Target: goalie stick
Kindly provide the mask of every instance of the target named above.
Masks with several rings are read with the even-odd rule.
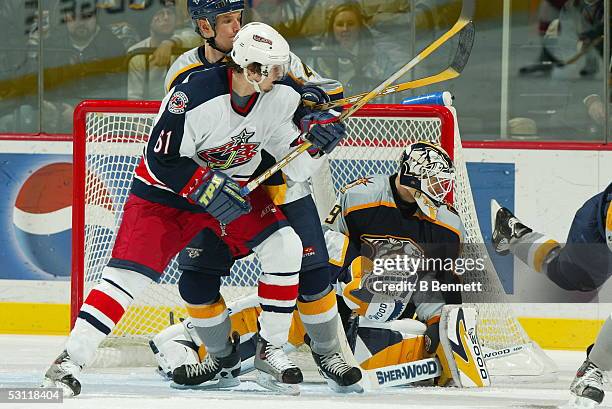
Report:
[[[444,34],[424,49],[411,60],[381,84],[361,97],[349,108],[343,111],[338,120],[342,121],[349,117],[369,101],[378,96],[395,81],[404,75],[440,47],[457,34],[461,32],[460,45],[451,66],[441,73],[437,74],[442,78],[450,79],[458,76],[468,62],[475,31],[472,20],[474,12],[474,0],[464,0],[460,16],[457,22]],[[242,188],[240,194],[244,196],[250,193],[266,180],[312,146],[310,142],[306,141],[297,148]],[[470,47],[462,47],[461,44],[470,44]],[[422,80],[412,81],[416,83]],[[434,76],[425,79],[430,79]],[[423,86],[428,84],[418,85]]]

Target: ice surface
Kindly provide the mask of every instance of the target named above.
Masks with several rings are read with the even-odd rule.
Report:
[[[314,409],[358,409],[363,408],[400,409],[424,408],[428,409],[507,408],[551,409],[565,404],[569,396],[568,386],[576,370],[584,358],[584,352],[547,351],[560,368],[559,380],[553,383],[532,383],[476,390],[470,389],[419,387],[393,388],[361,394],[341,395],[333,394],[316,374],[307,374],[305,383],[301,385],[301,395],[297,397],[279,396],[267,392],[251,381],[249,374],[239,387],[229,391],[201,391],[173,389],[155,373],[153,368],[110,368],[90,370],[81,375],[83,390],[78,398],[64,400],[64,404],[46,404],[39,408],[86,409],[118,408],[133,409],[177,408],[182,409]],[[44,336],[0,335],[0,388],[37,386],[49,364],[61,351],[66,337]],[[31,404],[0,404],[0,409],[11,408],[32,408]],[[612,393],[609,393],[600,408],[612,408]]]

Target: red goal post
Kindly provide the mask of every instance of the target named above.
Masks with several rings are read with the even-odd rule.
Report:
[[[144,143],[149,135],[132,135],[133,141],[120,134],[114,134],[111,128],[108,133],[88,136],[87,115],[116,114],[120,117],[125,114],[156,115],[160,107],[160,101],[91,100],[80,102],[74,111],[73,176],[72,252],[71,295],[71,326],[73,326],[84,299],[85,267],[85,232],[86,162],[86,147],[88,143],[96,142],[113,143]],[[371,104],[354,113],[353,118],[379,118],[391,120],[395,118],[418,118],[436,120],[439,124],[440,143],[453,158],[454,124],[453,114],[448,108],[440,106],[419,106]],[[346,147],[350,146],[367,149],[379,147],[388,148],[404,148],[406,143],[396,138],[380,140],[355,135],[348,138],[339,145]]]

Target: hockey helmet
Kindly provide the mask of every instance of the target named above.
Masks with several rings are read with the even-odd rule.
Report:
[[[443,204],[447,195],[453,191],[455,175],[453,163],[446,151],[439,145],[421,141],[412,144],[406,148],[402,155],[400,162],[399,182],[402,186],[414,189],[417,203],[422,211],[427,215],[435,219],[438,207]]]
[[[194,24],[195,31],[199,34],[201,34],[196,21],[202,19],[206,19],[215,33],[216,21],[218,16],[225,14],[244,10],[244,0],[188,0],[188,12]]]
[[[269,25],[258,22],[253,22],[244,26],[235,36],[231,53],[232,60],[238,65],[244,69],[253,63],[257,63],[261,64],[261,68],[262,80],[256,84],[249,80],[258,90],[258,84],[266,78],[275,66],[280,67],[280,75],[284,76],[288,73],[290,60],[290,49],[289,45],[282,35]]]

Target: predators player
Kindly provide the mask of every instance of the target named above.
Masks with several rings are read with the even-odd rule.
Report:
[[[338,201],[325,221],[324,228],[331,264],[336,266],[336,290],[344,302],[343,323],[351,311],[357,313],[348,336],[358,362],[363,369],[382,369],[377,373],[379,385],[386,382],[384,368],[406,363],[436,354],[444,370],[437,384],[445,384],[452,378],[459,386],[484,386],[488,384],[486,369],[482,364],[482,376],[475,375],[465,380],[466,365],[474,365],[468,340],[455,339],[467,364],[458,370],[453,359],[454,354],[442,351],[441,340],[455,351],[447,341],[454,326],[447,327],[446,304],[461,304],[461,291],[436,291],[436,284],[441,284],[460,287],[460,278],[454,269],[455,262],[460,255],[464,233],[464,228],[459,216],[445,200],[454,187],[454,167],[451,159],[441,146],[425,142],[417,142],[408,146],[401,156],[399,173],[388,176],[377,176],[358,179],[343,189]],[[385,292],[382,283],[396,284],[409,281],[414,283],[414,287]],[[419,260],[406,277],[405,266],[387,264],[399,259]],[[475,316],[471,315],[466,328],[475,328]],[[414,315],[424,326],[413,320]]]
[[[444,352],[440,340],[454,336],[446,329],[453,326],[441,322],[445,304],[461,304],[461,292],[417,291],[410,297],[410,290],[390,297],[368,291],[367,278],[377,278],[372,272],[376,259],[381,260],[404,254],[415,259],[455,260],[459,256],[464,230],[460,218],[444,200],[454,185],[454,169],[451,159],[440,146],[422,142],[410,145],[402,155],[399,173],[389,176],[377,176],[358,179],[346,187],[324,224],[325,233],[339,306],[351,348],[362,370],[373,374],[373,382],[386,387],[385,368],[394,368],[417,361],[421,362],[429,356],[437,356],[442,367],[421,379],[438,378],[438,384],[446,384],[452,379],[460,386],[487,386],[486,367],[482,369],[484,375],[466,380],[452,359],[455,354]],[[185,352],[183,343],[171,340],[195,340],[188,321],[170,328],[156,336],[154,350],[166,350],[165,359],[157,358],[166,373],[179,363],[169,361],[176,358],[180,362],[186,354],[197,360],[197,355],[190,351]],[[246,338],[257,329],[249,324],[258,313],[253,302],[246,299],[237,301],[232,307],[232,325]],[[418,280],[430,283],[456,284],[460,281],[453,271],[433,268],[418,270]],[[289,340],[294,347],[300,346],[304,332],[299,317],[295,313]],[[475,365],[469,341],[455,339],[457,346],[465,345],[462,352],[467,365]],[[463,324],[466,328],[475,328],[475,317],[470,321],[466,314]],[[418,379],[401,379],[394,385],[412,383]],[[242,343],[241,351],[246,351],[252,339]],[[243,372],[250,362],[243,354]],[[452,342],[444,342],[453,352]]]
[[[575,291],[592,291],[601,287],[612,274],[612,182],[605,190],[587,200],[575,215],[568,234],[566,245],[562,247],[559,243],[545,234],[534,231],[525,225],[506,208],[502,207],[495,201],[491,202],[493,231],[492,240],[496,252],[503,255],[511,253],[537,272],[543,273],[558,286],[566,290]],[[594,345],[587,350],[587,358],[579,369],[570,389],[575,404],[591,407],[602,402],[604,396],[602,371],[612,371],[612,319],[610,315],[605,322]]]

